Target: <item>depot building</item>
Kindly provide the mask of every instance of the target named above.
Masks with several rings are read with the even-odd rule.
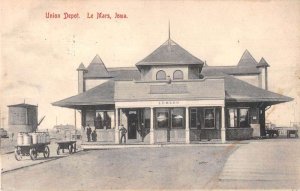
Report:
[[[80,110],[82,126],[89,126],[96,129],[97,135],[97,142],[106,144],[111,143],[119,144],[120,135],[119,126],[123,125],[128,131],[126,135],[129,142],[150,144],[163,143],[189,143],[215,139],[220,141],[249,139],[255,136],[265,136],[265,111],[272,105],[290,101],[293,99],[268,90],[268,70],[269,64],[262,57],[258,63],[246,49],[236,66],[209,66],[201,60],[193,55],[170,38],[133,67],[108,68],[97,54],[87,67],[81,63],[78,69],[78,94],[54,103],[54,106],[63,107]]]

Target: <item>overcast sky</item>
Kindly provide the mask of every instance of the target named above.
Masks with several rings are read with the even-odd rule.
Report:
[[[42,123],[41,128],[52,128],[57,119],[59,124],[74,124],[74,110],[51,106],[51,103],[77,94],[77,74],[76,69],[82,61],[86,67],[97,53],[108,67],[133,66],[168,39],[168,22],[171,21],[171,38],[195,56],[211,65],[236,65],[246,48],[258,62],[262,56],[270,64],[269,73],[269,90],[295,98],[293,102],[273,106],[268,112],[267,120],[280,125],[289,125],[290,121],[300,121],[299,103],[300,99],[300,1],[216,1],[210,2],[204,1],[122,1],[27,1],[5,0],[1,5],[1,112],[7,120],[7,105],[21,103],[25,99],[27,103],[39,105],[39,119],[46,114],[46,120]],[[88,12],[96,14],[97,12],[108,13],[113,17],[116,13],[123,13],[127,15],[128,19],[90,19],[86,18]],[[64,19],[64,12],[73,13],[79,13],[81,19]],[[46,12],[60,14],[60,19],[46,19]]]

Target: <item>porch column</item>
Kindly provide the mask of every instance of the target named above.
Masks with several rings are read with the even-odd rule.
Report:
[[[225,143],[226,141],[226,136],[225,121],[225,108],[226,107],[222,106],[222,110],[221,123],[221,139],[222,143]]]
[[[115,144],[119,144],[120,143],[119,140],[120,139],[119,136],[119,121],[118,108],[116,108],[115,111]]]
[[[186,107],[186,117],[185,115],[186,120],[185,120],[186,122],[185,126],[186,138],[186,142],[187,144],[190,143],[190,136],[189,121],[189,109],[190,108]]]
[[[154,116],[153,112],[153,108],[151,106],[150,111],[150,134],[149,132],[150,140],[150,144],[154,144],[154,118],[153,114]]]

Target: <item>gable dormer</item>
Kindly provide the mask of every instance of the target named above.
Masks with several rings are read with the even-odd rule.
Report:
[[[184,80],[198,78],[202,68],[204,62],[199,59],[191,54],[175,42],[169,38],[169,39],[145,58],[136,64],[137,67],[141,73],[141,80],[149,81],[156,80],[170,80],[168,79],[177,80]]]

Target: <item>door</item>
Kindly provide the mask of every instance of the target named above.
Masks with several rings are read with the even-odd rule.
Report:
[[[131,110],[130,112],[129,110],[128,121],[128,139],[136,139],[137,137],[137,130],[138,120],[137,111],[135,110]]]

